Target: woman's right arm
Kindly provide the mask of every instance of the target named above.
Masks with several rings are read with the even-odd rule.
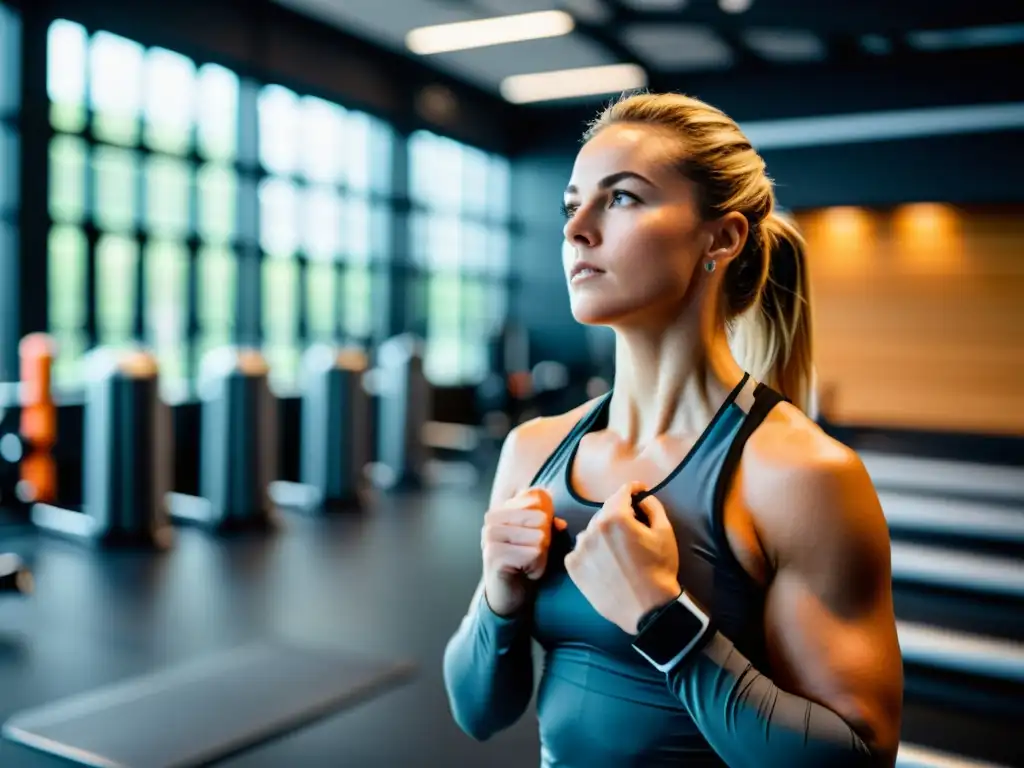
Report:
[[[525,711],[532,696],[533,686],[533,668],[529,619],[525,612],[509,617],[498,616],[487,606],[482,579],[468,610],[457,631],[449,641],[444,654],[444,679],[450,707],[454,718],[459,727],[472,738],[483,741],[514,724]]]
[[[490,607],[485,594],[485,577],[482,577],[459,628],[449,641],[444,654],[443,672],[450,707],[456,723],[470,736],[481,741],[510,726],[524,713],[532,696],[534,685],[529,606],[508,616],[499,615]],[[525,437],[524,432],[536,434],[538,423],[532,422],[517,427],[510,433],[503,444],[492,488],[490,503],[491,509],[503,505],[528,483],[543,459],[537,460],[536,445],[524,446],[538,441]]]

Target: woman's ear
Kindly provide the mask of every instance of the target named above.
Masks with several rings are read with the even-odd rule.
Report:
[[[732,211],[707,224],[710,243],[705,258],[714,261],[718,267],[724,267],[741,253],[749,233],[749,225],[745,216],[738,212]]]

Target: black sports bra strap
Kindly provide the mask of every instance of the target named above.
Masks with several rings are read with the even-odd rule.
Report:
[[[754,392],[754,403],[747,417],[747,422],[753,418],[757,420],[754,429],[760,423],[771,409],[781,402],[790,402],[784,395],[762,383],[758,383]]]
[[[717,478],[714,496],[714,515],[716,522],[721,523],[721,511],[730,482],[740,462],[744,448],[749,438],[765,419],[773,408],[781,402],[789,402],[782,394],[762,383],[758,383],[754,390],[753,403],[733,438]]]

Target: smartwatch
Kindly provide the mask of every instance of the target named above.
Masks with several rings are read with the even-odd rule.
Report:
[[[642,627],[632,642],[633,648],[659,671],[667,673],[702,646],[714,632],[710,616],[684,591],[673,601],[659,610],[645,622],[641,622]]]

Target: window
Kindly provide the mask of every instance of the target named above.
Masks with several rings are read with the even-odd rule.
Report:
[[[262,264],[262,321],[267,355],[274,389],[287,391],[297,385],[302,350],[311,342],[368,338],[371,333],[371,297],[376,281],[384,279],[381,269],[390,252],[391,210],[391,156],[394,137],[389,127],[367,115],[318,98],[305,96],[271,83],[261,89],[258,100],[259,156],[264,175],[258,186]]]
[[[52,135],[49,145],[48,326],[59,345],[54,375],[57,386],[79,385],[82,354],[96,345],[147,344],[158,357],[165,398],[191,396],[200,360],[210,350],[258,330],[275,392],[284,393],[297,387],[302,352],[311,342],[368,341],[382,324],[374,296],[393,297],[385,282],[409,279],[418,325],[407,330],[426,331],[428,341],[427,371],[436,383],[470,382],[486,373],[486,341],[505,318],[509,249],[508,161],[431,133],[418,132],[408,140],[409,173],[392,173],[398,138],[390,126],[368,114],[276,84],[242,80],[227,68],[60,19],[47,30],[47,87]],[[411,207],[408,217],[412,272],[398,272],[391,261],[396,223],[394,177],[409,178]],[[237,300],[250,301],[249,264],[257,266],[260,318],[242,317],[260,328],[235,328]],[[12,121],[0,122],[0,153],[17,153]],[[0,220],[10,220],[9,179],[0,192]],[[240,263],[241,252],[260,261]]]
[[[20,20],[14,10],[0,3],[0,307],[8,303],[5,291],[17,290],[17,281],[11,278],[17,273],[19,250],[17,233],[20,190],[20,145],[17,120],[20,107],[20,74],[19,70],[21,30]],[[0,312],[0,345],[15,343],[19,332],[17,326],[18,318]],[[13,360],[13,353],[8,349],[0,349],[0,354],[5,358],[0,367],[5,366]],[[16,371],[5,371],[12,377],[18,375]]]
[[[510,238],[509,223],[509,161],[423,130],[412,135],[409,141],[411,215],[410,239],[413,261],[422,285],[419,294],[423,297],[427,343],[425,366],[429,378],[437,385],[479,381],[487,372],[487,341],[505,321],[508,287]]]
[[[141,340],[152,348],[159,361],[165,394],[186,395],[203,351],[231,340],[235,275],[236,210],[239,175],[235,164],[239,93],[238,76],[221,66],[197,63],[171,50],[152,48],[104,31],[90,32],[79,24],[59,19],[49,27],[47,85],[53,134],[49,149],[49,326],[59,345],[54,374],[58,386],[79,383],[81,354],[94,345],[125,345]]]

